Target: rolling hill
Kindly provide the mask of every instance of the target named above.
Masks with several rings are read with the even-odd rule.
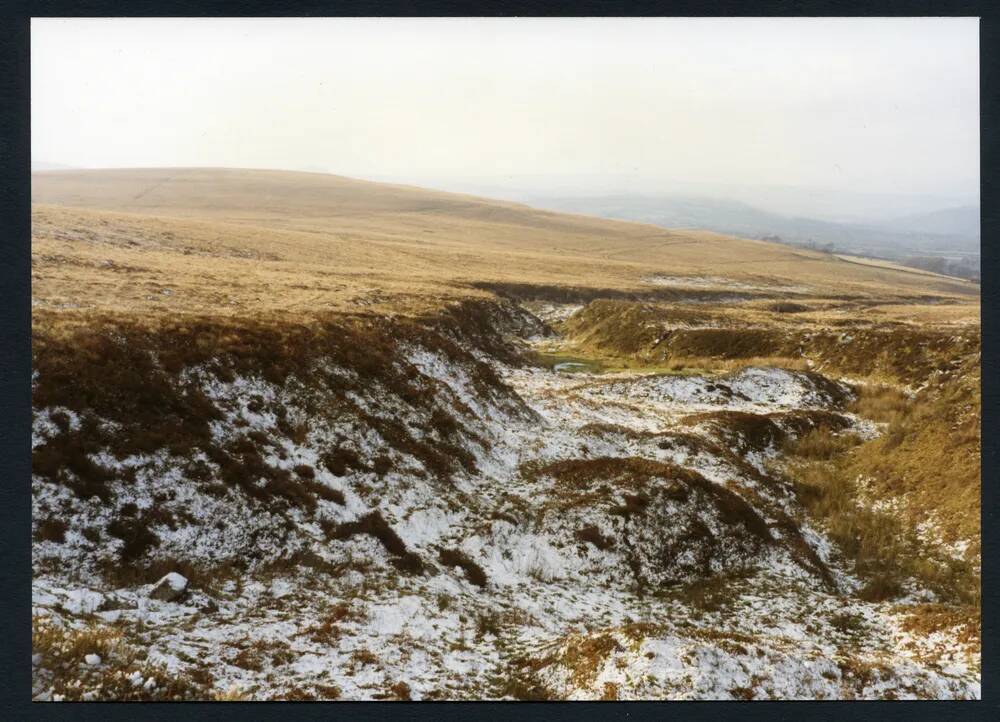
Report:
[[[371,303],[391,297],[399,304],[420,306],[433,298],[475,295],[477,288],[515,283],[524,288],[571,287],[668,294],[653,278],[662,274],[683,287],[683,278],[716,279],[716,290],[734,292],[742,286],[772,287],[771,293],[910,298],[928,295],[974,300],[978,292],[972,284],[888,267],[866,268],[824,254],[693,230],[677,230],[538,210],[524,205],[318,174],[216,169],[151,169],[137,170],[39,172],[33,175],[33,241],[37,259],[81,257],[78,262],[61,261],[58,274],[40,274],[35,291],[37,305],[62,294],[60,278],[72,282],[78,303],[141,308],[164,300],[154,291],[168,281],[185,289],[171,300],[172,307],[227,313],[244,306],[250,296],[256,310],[316,307],[346,309],[362,295]],[[106,256],[121,268],[98,284],[82,283],[97,258]]]
[[[979,287],[932,273],[717,234],[540,210],[521,204],[317,174],[220,168],[36,172],[32,190],[32,698],[37,700],[848,699],[980,697]]]

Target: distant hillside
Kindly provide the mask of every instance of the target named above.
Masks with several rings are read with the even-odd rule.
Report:
[[[980,238],[980,208],[976,206],[964,206],[949,208],[926,213],[907,215],[877,225],[890,230],[917,233],[928,233]]]
[[[840,251],[891,258],[901,258],[917,253],[979,253],[978,208],[974,206],[937,211],[874,224],[841,223],[804,217],[785,216],[762,210],[738,201],[709,197],[620,195],[599,197],[532,197],[529,202],[556,210],[638,221],[671,228],[698,228],[750,238],[767,238],[795,244],[814,244],[821,248],[831,243]]]

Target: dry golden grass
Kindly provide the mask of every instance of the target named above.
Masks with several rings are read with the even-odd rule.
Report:
[[[861,598],[871,601],[881,601],[899,596],[907,579],[916,579],[939,595],[942,600],[976,606],[980,601],[979,575],[973,564],[937,555],[934,545],[922,543],[916,536],[912,526],[899,516],[888,512],[875,511],[858,502],[859,491],[852,474],[844,463],[821,461],[792,464],[790,474],[796,483],[797,495],[811,515],[821,520],[826,532],[842,551],[866,584],[858,593]]]
[[[981,616],[975,607],[964,608],[938,604],[921,604],[903,608],[907,617],[901,626],[904,630],[919,636],[925,637],[938,632],[950,632],[957,629],[956,641],[961,645],[978,649],[981,644]]]
[[[790,453],[802,458],[816,460],[829,460],[841,454],[857,445],[859,441],[858,436],[848,433],[837,433],[825,426],[820,426],[807,432],[793,442],[786,444],[786,453]]]
[[[897,399],[882,402],[881,408],[874,411],[866,393],[856,404],[860,414],[864,409],[890,423],[884,435],[857,448],[846,461],[849,472],[867,479],[871,492],[879,498],[902,498],[912,524],[931,521],[946,542],[970,541],[969,554],[978,558],[980,543],[980,493],[981,443],[979,426],[981,409],[977,368],[968,368],[954,382],[926,390],[906,407]]]
[[[645,225],[539,211],[522,205],[317,174],[217,169],[153,169],[137,170],[44,172],[33,175],[33,302],[36,308],[126,313],[135,316],[187,313],[228,315],[293,314],[337,310],[417,313],[456,298],[485,295],[481,287],[498,284],[605,289],[631,293],[679,293],[648,282],[653,275],[723,278],[714,291],[732,293],[728,280],[757,288],[797,287],[806,295],[912,300],[921,296],[973,301],[979,292],[973,284],[906,271],[857,265],[823,254],[698,231],[671,231]]]

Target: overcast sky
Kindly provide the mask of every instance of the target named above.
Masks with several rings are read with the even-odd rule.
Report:
[[[979,194],[978,21],[974,19],[546,19],[542,20],[292,19],[42,19],[32,21],[32,159],[78,167],[215,166],[308,169],[361,177],[420,179],[546,176],[628,179],[637,193],[655,191],[660,181],[803,186],[882,193]]]

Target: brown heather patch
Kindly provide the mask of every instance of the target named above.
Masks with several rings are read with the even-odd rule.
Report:
[[[568,340],[567,351],[600,360],[609,366],[664,367],[682,369],[737,369],[752,363],[805,370],[804,357],[816,362],[827,374],[869,377],[915,385],[923,383],[935,373],[954,369],[955,360],[979,354],[979,327],[935,327],[932,320],[918,326],[883,317],[865,305],[800,316],[768,311],[748,305],[723,307],[708,305],[693,310],[666,304],[595,300],[562,324]],[[926,306],[893,306],[893,313],[905,318],[910,307],[915,314]],[[684,326],[703,323],[714,327],[692,328]],[[951,319],[942,306],[941,318]],[[963,306],[969,316],[975,308]],[[910,305],[922,299],[909,299]]]
[[[375,664],[379,661],[378,655],[366,648],[359,648],[352,653],[351,660],[355,664],[365,666]]]
[[[924,383],[937,373],[955,370],[964,358],[977,357],[980,351],[979,326],[960,330],[905,326],[883,326],[866,329],[853,329],[845,334],[825,332],[813,334],[808,343],[808,355],[822,362],[825,370],[853,376],[861,376],[917,386]]]
[[[101,565],[100,570],[105,580],[115,587],[133,587],[139,585],[154,583],[170,572],[175,572],[185,577],[189,583],[188,589],[202,591],[213,597],[222,596],[220,589],[224,582],[237,578],[246,571],[244,566],[236,562],[230,562],[211,564],[198,563],[174,557],[166,557],[127,564],[114,562]]]
[[[523,657],[514,660],[509,671],[509,676],[499,682],[497,696],[503,698],[509,697],[521,701],[547,701],[556,700],[560,697],[540,679],[538,671],[554,662],[554,658],[549,657],[541,660],[534,660],[527,657]]]
[[[347,447],[339,446],[335,448],[325,452],[320,457],[323,464],[331,474],[342,477],[345,476],[351,471],[361,471],[366,470],[366,466],[356,451]]]
[[[106,449],[118,458],[161,451],[183,458],[202,451],[210,461],[187,461],[185,471],[207,493],[223,497],[231,487],[274,510],[295,506],[313,514],[319,499],[343,505],[343,493],[317,481],[313,468],[301,464],[290,472],[264,461],[277,445],[272,432],[250,431],[223,444],[213,442],[209,423],[223,416],[198,388],[179,380],[181,370],[199,365],[224,382],[239,374],[261,377],[281,385],[294,376],[307,379],[310,386],[297,400],[311,417],[353,413],[382,436],[396,453],[416,457],[436,478],[447,479],[458,469],[475,470],[474,454],[462,446],[464,429],[439,403],[439,389],[400,357],[401,345],[419,344],[463,364],[481,393],[520,413],[528,413],[508,394],[490,367],[476,360],[454,340],[469,326],[480,344],[490,343],[487,317],[501,326],[517,316],[508,308],[472,305],[451,307],[445,316],[413,320],[357,317],[330,317],[289,324],[272,324],[265,320],[189,318],[159,319],[89,318],[80,326],[45,311],[36,315],[33,353],[38,379],[33,391],[35,407],[65,406],[81,415],[79,429],[71,430],[67,414],[55,413],[54,422],[61,431],[33,451],[33,472],[86,498],[96,497],[113,505],[115,485],[134,483],[134,470],[103,467],[92,456]],[[177,520],[146,512],[138,516],[124,507],[105,531],[124,542],[121,555],[124,565],[142,571],[144,558],[158,545],[156,524],[177,528]],[[417,434],[397,418],[378,418],[353,405],[346,393],[376,387],[394,395],[430,420],[424,434]],[[322,456],[322,464],[337,475],[369,469],[372,463],[341,443]],[[272,409],[278,417],[277,432],[302,442],[309,430],[277,406]],[[323,362],[352,370],[361,377],[354,383],[325,370]],[[394,462],[384,453],[374,460],[377,473],[386,474]],[[420,566],[413,555],[405,554],[393,562],[415,571]],[[110,432],[98,418],[121,426]],[[485,443],[470,432],[469,442]],[[55,534],[54,525],[38,533]]]
[[[580,496],[574,497],[572,493],[560,494],[557,502],[565,507],[578,505],[582,500],[589,503],[595,500],[623,500],[612,510],[625,515],[640,514],[648,504],[653,493],[662,493],[668,498],[683,500],[691,490],[696,490],[709,499],[725,523],[732,525],[742,524],[752,535],[769,544],[772,538],[766,523],[760,515],[736,493],[709,481],[696,472],[673,464],[634,457],[601,457],[592,459],[569,459],[535,467],[529,472],[537,478],[550,477],[570,492],[576,491]]]
[[[145,555],[148,550],[159,545],[159,537],[149,527],[145,520],[122,518],[111,522],[106,529],[108,535],[122,539],[123,545],[120,554],[122,562],[128,565],[137,561]]]
[[[49,541],[61,544],[65,542],[65,533],[69,527],[64,520],[53,517],[49,517],[37,523],[33,538],[36,541]]]
[[[473,560],[466,554],[460,550],[441,548],[439,552],[439,561],[447,567],[460,567],[464,573],[469,582],[481,588],[486,588],[488,581],[487,575],[484,570]]]
[[[654,636],[662,630],[658,625],[648,622],[634,622],[624,625],[621,629],[622,634],[630,641],[633,651],[637,651],[642,641],[648,637]]]
[[[288,688],[274,696],[269,698],[269,701],[289,701],[294,702],[325,701],[338,700],[341,694],[341,690],[335,685],[314,684],[311,688],[292,687]]]
[[[737,569],[704,579],[700,579],[690,583],[662,592],[665,596],[682,601],[686,606],[707,612],[717,612],[728,607],[738,598],[741,583],[750,578],[752,571],[745,569]]]
[[[408,551],[404,542],[385,520],[379,511],[373,511],[361,517],[355,521],[335,524],[323,519],[321,524],[327,537],[332,540],[345,540],[357,535],[363,534],[371,536],[380,542],[387,552],[395,557],[390,562],[400,570],[408,573],[419,574],[423,572],[424,566],[423,562],[417,554]]]
[[[703,357],[722,359],[747,359],[757,357],[770,357],[786,355],[782,353],[785,339],[782,332],[766,328],[707,328],[703,329],[675,329],[657,346],[657,354],[664,358],[671,356],[691,358]]]
[[[815,429],[824,428],[834,432],[839,432],[850,427],[853,422],[849,417],[839,413],[825,410],[813,409],[802,409],[768,414],[768,418],[774,420],[783,429],[797,436],[804,435]]]
[[[575,534],[576,538],[581,542],[588,543],[601,550],[607,550],[615,547],[615,543],[614,539],[603,535],[595,525],[588,525],[578,530]]]
[[[314,624],[297,634],[307,634],[312,641],[329,646],[335,645],[339,640],[341,632],[340,624],[350,616],[350,610],[347,604],[341,603],[333,606],[318,624]]]
[[[841,672],[842,690],[849,700],[852,696],[866,696],[865,689],[881,680],[886,680],[892,678],[893,670],[883,663],[859,659],[855,657],[840,657],[835,660]]]
[[[411,701],[411,691],[409,685],[402,681],[400,681],[393,684],[389,687],[389,691],[395,700],[404,701]]]
[[[681,419],[682,424],[692,426],[705,424],[713,428],[738,454],[744,454],[750,451],[762,451],[773,446],[780,446],[786,437],[786,432],[769,416],[747,412],[726,410],[699,413],[688,415]]]
[[[784,546],[803,569],[815,575],[830,591],[837,588],[830,570],[804,538],[797,523],[782,511],[747,490],[736,491],[708,481],[695,472],[666,463],[638,458],[606,458],[572,459],[549,464],[528,466],[521,471],[534,479],[549,477],[562,488],[551,504],[535,511],[536,523],[541,523],[549,511],[561,512],[581,506],[602,507],[608,514],[641,519],[651,503],[661,504],[666,500],[685,501],[694,498],[697,504],[713,508],[726,525],[743,527],[755,544]],[[702,522],[690,520],[688,531],[670,548],[677,553],[691,548],[705,551],[699,557],[706,575],[714,576],[708,565],[716,538]],[[606,549],[611,548],[615,540],[604,536],[595,528],[588,527],[575,532],[576,540]],[[646,585],[641,562],[625,548],[626,560],[641,589]],[[760,503],[776,521],[770,523],[744,498],[743,493]],[[755,478],[768,485],[788,483],[778,478],[772,478],[755,472]],[[662,558],[668,561],[671,552],[664,547]],[[670,441],[685,441],[683,436]]]
[[[600,668],[612,653],[625,651],[620,643],[610,634],[598,634],[578,637],[573,635],[566,643],[563,651],[558,660],[570,673],[573,684],[580,688],[586,688],[593,682]]]

